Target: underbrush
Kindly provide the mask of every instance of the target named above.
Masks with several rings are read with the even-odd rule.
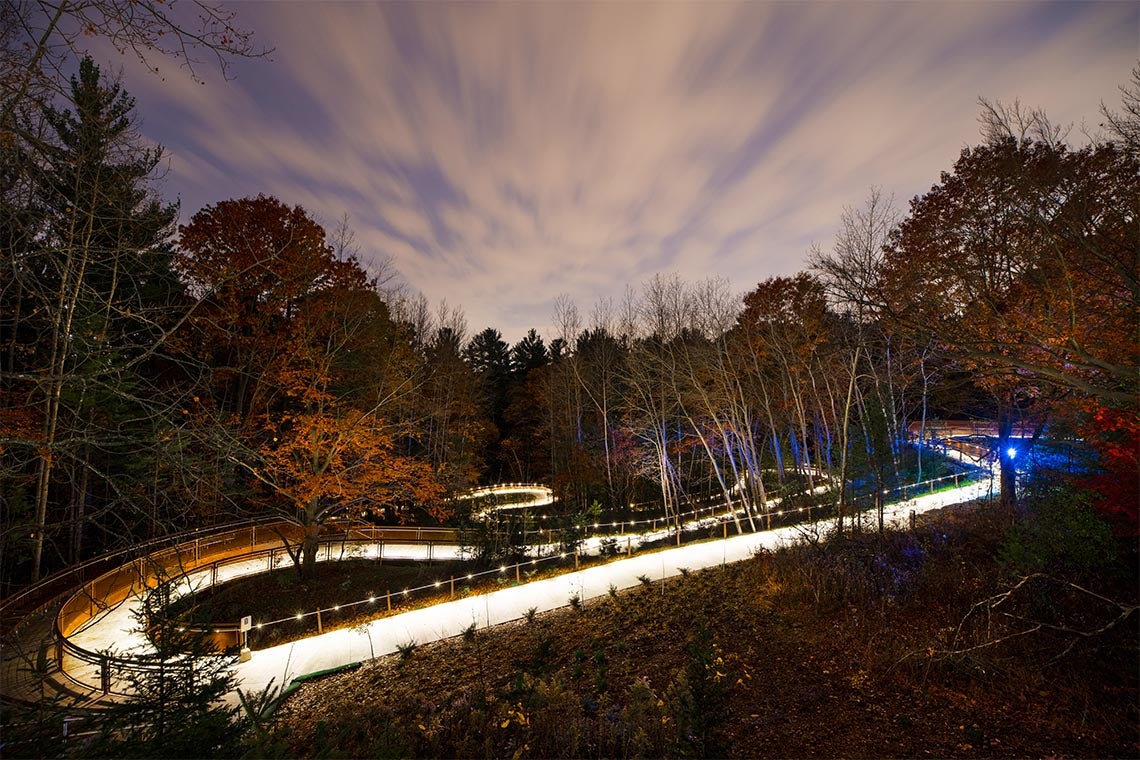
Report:
[[[737,564],[694,572],[497,627],[418,648],[406,657],[380,658],[357,671],[308,685],[286,703],[278,733],[299,756],[617,757],[1015,755],[1131,756],[1137,753],[1137,650],[1134,552],[1114,551],[1099,570],[1086,566],[1079,577],[1061,564],[1050,575],[1013,561],[1012,542],[1055,542],[1056,537],[1030,527],[1031,508],[1015,522],[981,505],[900,532],[805,536],[805,541]]]
[[[1136,701],[1140,646],[1137,634],[1138,577],[1135,546],[1118,543],[1082,497],[1060,484],[1050,482],[1028,492],[1016,521],[988,507],[948,515],[910,531],[815,537],[773,553],[767,560],[784,598],[821,622],[842,618],[846,637],[825,634],[818,643],[843,646],[855,671],[881,678],[899,678],[923,688],[933,685],[1020,703],[1044,702],[1081,717],[1075,729],[1101,737],[1130,737],[1135,748],[1140,715]],[[1105,696],[1119,701],[1120,710],[1104,709]],[[1046,723],[1054,718],[1042,710],[1038,718]]]
[[[737,656],[726,654],[713,628],[699,625],[689,631],[687,614],[702,615],[706,611],[687,607],[694,587],[703,587],[706,598],[713,588],[709,574],[693,573],[683,586],[677,582],[616,593],[570,609],[535,615],[491,632],[472,630],[452,641],[423,647],[405,656],[381,659],[345,680],[336,693],[354,695],[331,711],[309,709],[310,701],[323,702],[323,695],[308,690],[289,701],[285,721],[294,751],[302,755],[322,754],[334,746],[345,756],[500,757],[574,757],[717,756],[725,753],[722,730],[729,686],[748,677]],[[512,640],[506,648],[496,639],[505,632]],[[382,693],[390,699],[367,699]]]

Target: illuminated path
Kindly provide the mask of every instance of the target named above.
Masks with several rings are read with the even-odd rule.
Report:
[[[335,630],[290,643],[255,651],[250,661],[236,665],[236,675],[244,692],[256,692],[270,683],[285,685],[294,677],[393,653],[410,641],[423,644],[458,635],[473,623],[480,628],[524,617],[528,610],[545,611],[567,605],[573,595],[584,601],[607,593],[611,585],[619,590],[640,585],[640,575],[659,580],[678,574],[683,567],[694,570],[749,558],[759,547],[771,548],[794,540],[801,529],[793,526],[756,533],[750,533],[646,553],[546,579],[388,616],[354,627]],[[135,619],[140,600],[135,595],[97,615],[68,639],[91,653],[114,649],[120,657],[152,652]],[[887,507],[884,518],[896,524],[904,524],[912,511],[918,513],[986,496],[991,490],[990,480],[938,493],[926,495]],[[428,558],[443,559],[459,555],[459,547],[424,544],[390,545],[384,557]],[[216,582],[264,570],[264,558],[233,563],[217,570]],[[73,659],[63,665],[67,674],[82,684],[98,683],[98,665]],[[192,571],[175,583],[182,591],[210,583],[203,571]],[[664,529],[627,536],[634,547],[673,535]],[[732,530],[731,516],[721,516],[684,521],[687,528],[705,527],[728,519],[728,531]],[[598,553],[603,536],[587,539],[582,550],[588,554]],[[16,686],[11,673],[6,673],[6,691]],[[543,496],[526,487],[536,500]],[[237,703],[236,693],[229,698]]]
[[[491,512],[516,509],[522,509],[542,507],[552,505],[554,501],[553,491],[549,487],[538,484],[501,484],[497,485],[472,489],[457,497],[458,500],[469,500],[489,496],[523,496],[528,497],[506,503],[487,507],[473,516],[477,518],[484,518]]]
[[[566,606],[573,594],[584,600],[607,594],[611,584],[619,590],[640,585],[639,576],[647,576],[659,582],[678,574],[682,568],[694,570],[747,559],[759,548],[773,548],[795,540],[799,530],[793,526],[641,554],[558,576],[377,619],[365,625],[338,630],[254,652],[251,660],[237,665],[235,673],[245,693],[257,692],[271,683],[284,686],[294,677],[398,652],[398,647],[412,641],[424,644],[456,636],[473,623],[482,628],[524,617],[531,607],[540,612]],[[911,512],[919,513],[989,496],[990,483],[983,481],[939,493],[926,495],[885,508],[885,519],[896,527],[907,524]],[[230,702],[237,703],[237,694],[230,694]]]

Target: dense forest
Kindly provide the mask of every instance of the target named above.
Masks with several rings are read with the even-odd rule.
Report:
[[[1104,133],[1077,148],[1040,112],[983,103],[983,138],[902,212],[879,189],[843,215],[835,245],[810,251],[807,271],[769,279],[738,295],[726,280],[687,282],[665,273],[628,290],[621,302],[555,303],[555,335],[529,332],[512,347],[494,327],[471,332],[460,308],[433,304],[401,283],[389,260],[376,272],[355,247],[348,220],[326,227],[305,209],[266,195],[218,201],[188,216],[154,190],[163,154],[140,139],[133,99],[86,58],[60,94],[28,88],[5,99],[0,293],[2,566],[5,592],[100,552],[174,532],[251,517],[277,516],[298,523],[313,542],[329,517],[366,514],[386,522],[437,523],[457,520],[451,496],[475,484],[511,481],[548,483],[567,517],[654,500],[668,517],[696,498],[763,506],[767,489],[798,473],[808,487],[823,474],[834,484],[841,526],[847,502],[859,493],[878,493],[924,465],[903,455],[930,417],[963,416],[997,421],[1003,440],[1017,424],[1050,439],[1081,439],[1103,474],[1090,479],[1104,509],[1135,527],[1137,417],[1140,155],[1137,139],[1138,80],[1124,90],[1124,113],[1107,110]],[[1005,456],[1001,472],[1002,500],[1016,499],[1015,464]]]

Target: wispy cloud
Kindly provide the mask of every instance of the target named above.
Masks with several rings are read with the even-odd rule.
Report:
[[[661,270],[688,277],[725,276],[741,291],[768,275],[797,271],[811,242],[828,243],[844,205],[859,204],[872,183],[905,198],[926,189],[977,136],[976,99],[982,96],[1043,106],[1059,121],[1095,120],[1099,101],[1113,102],[1135,59],[1140,10],[1135,3],[1027,4],[695,3],[418,3],[414,4],[294,3],[241,5],[242,19],[278,50],[275,62],[241,64],[238,82],[198,85],[172,77],[163,82],[128,72],[127,87],[139,97],[148,133],[168,146],[175,160],[168,188],[182,193],[186,210],[236,195],[267,191],[331,219],[349,213],[366,257],[391,255],[410,282],[433,298],[465,305],[472,328],[494,325],[514,339],[531,326],[546,329],[554,296],[568,292],[585,310],[600,296],[615,296]]]

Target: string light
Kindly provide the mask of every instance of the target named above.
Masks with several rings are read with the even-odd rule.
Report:
[[[621,525],[627,525],[631,526],[662,522],[664,527],[673,519],[680,520],[688,516],[700,515],[706,511],[711,514],[715,513],[715,505],[705,508],[696,508],[686,512],[678,514],[675,518],[664,516],[660,518],[622,521]],[[899,486],[892,490],[898,491],[906,488],[935,483],[952,478],[956,481],[962,476],[956,473],[936,478],[916,482],[911,486]],[[790,514],[810,511],[810,507],[802,507],[786,510]],[[286,619],[264,623],[260,622],[256,624],[257,629],[262,629],[267,625],[272,625],[282,622]],[[547,557],[533,558],[529,564],[536,565],[539,560],[554,559],[554,554]],[[743,511],[738,509],[721,515],[722,521],[734,514],[738,514]],[[298,612],[295,616],[295,620],[302,620],[306,614]],[[779,517],[785,515],[785,510],[777,510],[774,514]],[[366,600],[373,604],[376,600],[376,596],[372,595]],[[557,555],[558,559],[563,559],[567,556],[566,552],[562,552]],[[442,581],[436,580],[433,585],[437,588],[441,587]],[[465,576],[469,581],[473,579],[475,574],[469,573]],[[501,565],[498,572],[505,572],[507,565]],[[610,522],[609,527],[613,528],[618,526],[618,522]],[[406,596],[410,594],[410,589],[405,588],[402,593]],[[339,611],[341,605],[337,604],[331,609]],[[593,523],[594,530],[600,527],[601,523]],[[884,489],[883,494],[888,495],[892,489]],[[364,602],[351,602],[348,606],[353,606]],[[219,630],[215,629],[211,632],[217,634]],[[428,588],[428,585],[414,589]],[[543,515],[543,520],[549,516]],[[180,631],[186,630],[183,626]],[[631,509],[636,506],[631,504]]]

